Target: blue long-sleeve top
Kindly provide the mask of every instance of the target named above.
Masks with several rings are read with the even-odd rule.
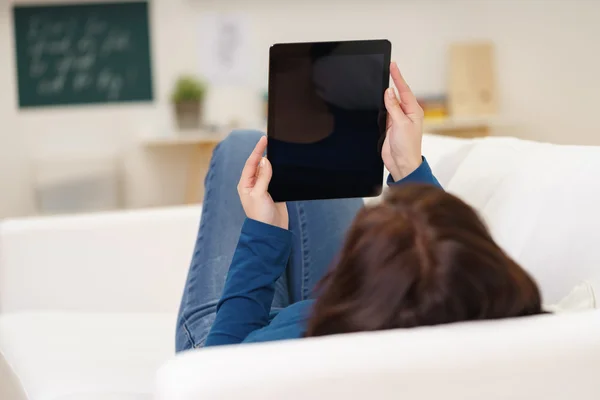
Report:
[[[314,300],[299,301],[283,309],[270,321],[270,312],[275,290],[275,283],[284,272],[291,252],[292,244],[292,235],[290,231],[249,219],[245,219],[240,237],[228,274],[222,296],[217,306],[216,318],[204,346],[211,346],[301,338],[304,334],[311,307]],[[423,183],[441,186],[433,174],[425,158],[415,171],[396,183],[389,176],[388,185],[399,185],[409,183]]]

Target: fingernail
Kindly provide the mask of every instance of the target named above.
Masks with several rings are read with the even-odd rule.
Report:
[[[390,99],[394,99],[395,97],[395,93],[394,95],[393,87],[392,89],[391,87],[387,89],[387,95]]]
[[[260,167],[264,167],[265,165],[265,158],[263,157],[260,162]]]

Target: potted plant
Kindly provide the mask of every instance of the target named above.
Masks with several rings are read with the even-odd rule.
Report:
[[[191,76],[182,76],[177,80],[174,91],[172,96],[172,100],[174,104],[178,127],[181,130],[197,129],[201,126],[202,112],[202,107],[206,92],[206,85],[200,80]]]

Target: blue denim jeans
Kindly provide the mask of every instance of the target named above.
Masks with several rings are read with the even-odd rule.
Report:
[[[214,151],[205,181],[205,193],[199,230],[182,298],[176,329],[176,352],[202,347],[215,318],[217,304],[220,298],[245,217],[236,189],[244,163],[262,134],[256,131],[235,131],[219,144]],[[329,200],[288,202],[289,220],[294,242],[286,273],[277,281],[272,313],[295,302],[309,298],[315,285],[320,279],[341,247],[346,232],[356,213],[363,204],[362,199]]]

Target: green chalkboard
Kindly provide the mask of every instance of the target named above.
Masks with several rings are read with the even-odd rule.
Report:
[[[142,101],[151,101],[153,96],[148,14],[148,3],[144,2],[105,3],[34,6],[15,6],[13,10],[14,18],[19,104],[21,108],[45,106]]]

